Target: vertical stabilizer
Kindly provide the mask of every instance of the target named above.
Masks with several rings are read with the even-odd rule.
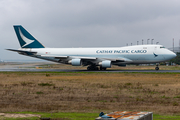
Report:
[[[37,40],[27,31],[20,25],[14,25],[14,29],[16,33],[18,39],[21,47],[24,48],[46,48]]]

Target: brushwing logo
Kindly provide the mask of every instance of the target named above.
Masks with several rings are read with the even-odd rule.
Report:
[[[24,47],[34,42],[34,40],[29,39],[24,36],[21,31],[19,27],[19,32],[22,39],[26,44],[25,44],[21,47]]]
[[[153,53],[156,58],[158,55],[154,53]]]

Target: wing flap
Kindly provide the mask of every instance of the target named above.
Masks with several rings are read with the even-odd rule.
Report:
[[[131,59],[120,57],[122,58],[103,58],[103,59],[112,61],[113,62],[131,62],[133,60],[129,60]]]
[[[41,57],[47,57],[59,59],[65,59],[69,57],[70,56],[62,56],[50,55],[41,55]]]
[[[49,57],[58,59],[62,59],[73,58],[71,59],[76,58],[77,58],[85,60],[96,60],[98,58],[94,57],[87,57],[73,56],[63,56],[49,55],[41,55],[41,57]]]
[[[96,60],[98,58],[94,57],[75,57],[77,58],[85,60]]]

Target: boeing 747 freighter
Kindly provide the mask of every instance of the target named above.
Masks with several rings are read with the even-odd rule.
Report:
[[[14,28],[16,34],[20,44],[21,48],[17,49],[6,49],[11,51],[18,52],[19,54],[37,58],[64,64],[69,64],[73,66],[88,66],[86,70],[106,70],[107,68],[111,68],[111,65],[124,66],[126,66],[126,64],[143,64],[158,63],[166,61],[176,57],[176,54],[162,46],[163,45],[140,45],[121,47],[91,48],[47,48],[44,46],[27,31],[20,25],[15,25]],[[156,64],[156,66],[155,70],[159,70],[158,64]]]

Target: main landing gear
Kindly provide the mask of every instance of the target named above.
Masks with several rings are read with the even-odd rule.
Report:
[[[100,67],[101,68],[99,69],[100,68],[96,66],[96,65],[91,65],[87,67],[87,70],[91,71],[89,70],[106,70],[106,68]]]
[[[106,68],[104,68],[101,66],[100,65],[100,70],[106,70]]]
[[[88,65],[87,70],[99,70],[99,68],[97,66],[93,65],[89,66]]]
[[[155,70],[159,70],[159,66],[158,68],[159,64],[160,63],[156,63],[156,65]]]

